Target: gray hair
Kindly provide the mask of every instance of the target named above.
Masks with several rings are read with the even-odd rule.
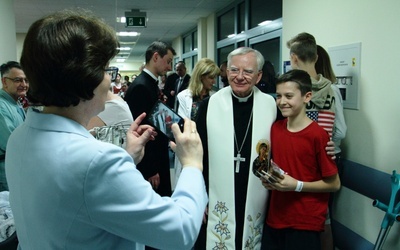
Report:
[[[262,54],[259,51],[252,48],[246,47],[242,47],[238,48],[229,53],[228,58],[227,56],[228,62],[228,67],[232,66],[231,65],[231,60],[233,56],[249,54],[247,53],[253,53],[256,55],[257,65],[258,70],[261,71],[263,67],[264,63],[264,58]]]

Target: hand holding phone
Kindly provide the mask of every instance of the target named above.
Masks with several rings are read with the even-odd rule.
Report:
[[[148,119],[149,123],[153,126],[160,132],[169,138],[169,140],[174,141],[175,141],[172,131],[171,127],[173,123],[177,123],[181,131],[183,131],[184,121],[185,120],[181,117],[175,112],[170,108],[163,103],[159,101],[158,100],[151,110]]]

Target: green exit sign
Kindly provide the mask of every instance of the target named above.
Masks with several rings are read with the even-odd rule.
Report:
[[[126,27],[146,27],[146,17],[126,17]]]

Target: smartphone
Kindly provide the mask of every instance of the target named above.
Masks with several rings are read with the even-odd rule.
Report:
[[[184,121],[185,120],[170,108],[160,101],[157,101],[156,103],[151,110],[149,115],[148,118],[149,123],[154,127],[160,132],[167,136],[171,141],[175,141],[172,131],[171,127],[173,123],[177,123],[181,131],[183,131]]]

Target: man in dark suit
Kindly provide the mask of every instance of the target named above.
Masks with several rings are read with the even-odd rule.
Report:
[[[175,50],[169,45],[161,41],[156,41],[151,44],[146,51],[146,63],[142,72],[136,78],[129,87],[126,94],[125,100],[128,104],[134,118],[145,112],[149,115],[151,109],[158,100],[159,94],[159,89],[157,80],[160,75],[165,75],[167,71],[171,71],[171,63],[175,54]],[[142,173],[145,179],[149,181],[155,190],[162,196],[171,196],[171,187],[168,145],[169,141],[167,137],[160,133],[156,137],[154,141],[149,141],[145,147],[145,154],[142,160],[137,166],[138,170]]]
[[[172,89],[170,88],[174,88],[176,80],[179,79],[179,75],[174,71],[172,73],[168,74],[167,75],[164,87],[162,91],[164,95],[165,100],[166,98],[165,104],[171,108],[173,108],[168,101]]]
[[[177,75],[177,78],[175,82],[166,82],[166,84],[164,88],[164,93],[167,97],[167,104],[168,106],[176,111],[177,104],[176,103],[176,97],[178,93],[184,90],[188,87],[190,78],[190,75],[186,74],[186,67],[184,62],[183,61],[179,61],[175,66],[175,70]]]

